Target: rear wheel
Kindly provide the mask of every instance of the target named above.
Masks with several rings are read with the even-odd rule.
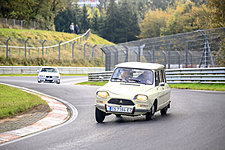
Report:
[[[168,108],[168,106],[164,107],[164,108],[160,110],[160,112],[162,116],[167,114]]]
[[[156,110],[155,104],[153,104],[151,108],[151,111],[146,114],[146,120],[153,120],[154,119],[154,115]]]
[[[105,118],[105,116],[106,114],[97,108],[96,107],[95,116],[96,120],[98,123],[102,123]]]

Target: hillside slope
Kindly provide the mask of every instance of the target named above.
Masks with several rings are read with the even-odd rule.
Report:
[[[99,49],[104,45],[112,45],[112,43],[94,34],[90,34],[86,41],[83,37],[81,41],[79,40],[75,40],[74,53],[72,53],[73,47],[72,45],[74,41],[70,43],[65,44],[60,47],[60,61],[59,58],[59,47],[57,46],[53,48],[44,49],[43,54],[42,53],[42,43],[45,39],[46,41],[44,44],[45,48],[46,46],[58,45],[60,41],[65,42],[80,36],[82,35],[51,31],[35,30],[22,30],[16,29],[0,28],[0,45],[6,45],[7,38],[12,37],[9,41],[9,46],[13,46],[24,47],[26,39],[30,38],[27,43],[27,47],[40,47],[40,49],[31,49],[27,50],[25,59],[25,48],[10,48],[9,54],[9,58],[6,60],[6,47],[0,47],[0,66],[7,65],[42,65],[65,66],[104,66],[104,62],[101,50]],[[94,54],[91,54],[92,48],[95,44],[99,45],[94,49]],[[85,53],[84,50],[84,43],[85,45]],[[44,56],[42,59],[42,54]]]

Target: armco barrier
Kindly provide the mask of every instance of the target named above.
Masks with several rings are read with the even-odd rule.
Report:
[[[37,74],[37,70],[40,70],[41,68],[41,66],[0,66],[0,74]],[[93,72],[100,72],[105,70],[105,68],[103,67],[56,67],[58,68],[60,73],[63,74],[87,74]]]
[[[192,68],[174,69],[166,69],[166,78],[168,83],[225,83],[225,67],[220,67],[216,68]],[[106,71],[104,72],[92,73],[88,73],[88,80],[91,81],[101,81],[101,80],[105,81],[109,80],[112,74],[112,71]]]

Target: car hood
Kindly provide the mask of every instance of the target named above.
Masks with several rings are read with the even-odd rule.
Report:
[[[108,83],[104,86],[98,89],[97,91],[108,91],[110,93],[117,95],[129,95],[144,94],[150,90],[152,89],[152,85],[138,84],[132,83],[116,82],[112,82]]]
[[[52,76],[60,76],[60,74],[59,73],[47,72],[39,72],[38,76],[39,75]]]

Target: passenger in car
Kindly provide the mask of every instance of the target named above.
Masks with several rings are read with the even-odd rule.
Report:
[[[152,75],[150,71],[144,71],[143,73],[139,75],[136,79],[140,81],[140,83],[147,84],[152,84]]]

